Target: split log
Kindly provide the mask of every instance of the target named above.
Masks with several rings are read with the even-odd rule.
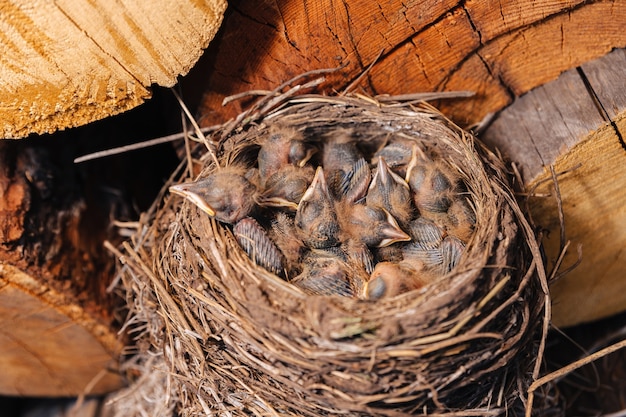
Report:
[[[240,0],[232,2],[219,35],[208,50],[205,93],[200,112],[203,125],[222,123],[242,110],[235,105],[224,108],[220,105],[224,97],[252,89],[270,89],[299,74],[313,69],[343,67],[321,87],[340,90],[354,80],[372,63],[377,62],[359,86],[369,94],[402,94],[418,92],[469,90],[477,92],[473,100],[446,101],[439,104],[441,110],[463,126],[474,124],[489,113],[498,111],[518,96],[557,77],[561,72],[608,53],[613,47],[626,47],[626,10],[619,1],[534,1],[530,0],[498,1],[433,1],[429,0],[372,2],[368,0],[321,1],[311,2],[280,0],[271,3]]]
[[[549,266],[554,267],[562,245],[557,203],[549,166],[554,165],[563,206],[565,228],[565,237],[571,244],[563,263],[563,269],[575,264],[578,259],[577,244],[583,245],[581,263],[572,271],[564,275],[553,287],[553,305],[554,323],[559,326],[567,326],[603,318],[626,310],[626,226],[626,50],[618,49],[606,56],[565,72],[555,81],[540,87],[521,97],[498,115],[484,135],[484,140],[501,151],[520,165],[528,189],[546,197],[532,199],[531,210],[536,224],[544,230],[544,241]]]
[[[118,388],[123,380],[114,372],[123,344],[117,334],[120,317],[114,317],[115,298],[105,290],[114,275],[113,257],[102,249],[110,219],[92,222],[101,208],[94,204],[86,205],[84,192],[72,174],[72,151],[63,142],[44,146],[27,141],[0,141],[0,369],[0,395],[72,396],[84,393],[99,394]],[[150,85],[171,86],[194,65],[220,25],[226,5],[225,0],[125,2],[61,0],[56,2],[9,0],[0,4],[0,130],[3,138],[17,138],[82,125],[135,107],[151,96]],[[100,177],[110,176],[109,171],[100,171]],[[52,136],[47,141],[61,140]]]
[[[171,86],[177,82],[177,76],[188,73],[219,28],[226,5],[225,0],[162,0],[146,2],[136,2],[99,0],[88,2],[78,0],[44,1],[4,0],[0,6],[0,134],[6,138],[24,137],[31,133],[43,133],[80,125],[128,110],[140,104],[150,97],[149,85]]]

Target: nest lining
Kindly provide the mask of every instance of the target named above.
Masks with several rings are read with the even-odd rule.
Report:
[[[215,152],[220,164],[227,165],[254,153],[274,122],[293,127],[309,138],[320,138],[333,129],[350,128],[361,142],[376,142],[390,134],[401,134],[437,151],[462,173],[476,209],[477,228],[454,272],[422,289],[375,302],[337,297],[311,296],[255,264],[240,248],[230,229],[178,197],[166,197],[149,227],[150,237],[133,250],[136,265],[127,271],[125,280],[136,296],[131,305],[134,322],[147,325],[138,331],[138,340],[144,343],[143,351],[164,351],[172,372],[171,376],[180,414],[287,415],[310,416],[328,414],[369,415],[439,414],[456,415],[498,415],[519,398],[529,384],[537,350],[537,325],[543,304],[535,270],[542,260],[533,258],[530,248],[533,239],[525,236],[501,161],[431,107],[423,103],[383,105],[354,97],[301,96],[283,101],[276,109],[240,119],[215,131],[214,138],[219,139]],[[200,159],[205,166],[201,178],[214,170],[213,155],[207,153]]]

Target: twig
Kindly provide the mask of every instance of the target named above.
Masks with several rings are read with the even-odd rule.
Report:
[[[374,99],[382,103],[396,101],[400,102],[415,101],[426,101],[451,98],[466,98],[474,96],[476,92],[470,91],[442,91],[440,92],[430,92],[414,93],[399,95],[380,95],[374,96]]]
[[[115,155],[131,151],[145,148],[182,139],[187,135],[184,131],[179,133],[173,134],[145,141],[101,151],[96,152],[78,157],[74,159],[74,163],[80,163],[109,156]],[[199,129],[204,133],[208,133],[216,130],[216,127],[206,127]]]
[[[268,90],[249,90],[244,92],[236,94],[231,95],[224,98],[222,102],[222,106],[229,104],[234,101],[245,98],[253,96],[266,96],[272,94],[272,91]]]
[[[360,82],[369,72],[382,56],[384,52],[384,49],[381,49],[377,56],[373,60],[357,77],[357,78],[350,83],[343,91],[340,95],[345,95],[349,93],[354,87],[360,83]]]
[[[219,169],[219,162],[217,158],[216,151],[216,147],[213,142],[209,142],[205,136],[184,102],[181,97],[175,89],[171,88],[171,90],[178,102],[181,108],[194,128],[198,137],[202,140],[205,145],[217,168]]]
[[[548,374],[538,379],[532,383],[528,389],[529,394],[533,392],[538,388],[549,382],[556,380],[583,366],[623,348],[626,347],[626,340],[621,341],[616,343],[586,357],[576,361],[566,366]],[[529,395],[529,406],[526,415],[530,417],[530,411],[532,407]]]

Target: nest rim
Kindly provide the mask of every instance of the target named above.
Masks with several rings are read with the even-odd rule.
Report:
[[[336,362],[337,357],[356,356],[362,359],[372,357],[372,353],[387,355],[391,358],[406,355],[397,361],[427,357],[438,350],[470,341],[473,337],[459,333],[472,320],[476,326],[487,326],[488,322],[475,323],[475,315],[500,296],[503,305],[511,305],[532,287],[535,295],[540,293],[542,285],[533,284],[543,264],[537,258],[537,248],[526,248],[525,272],[513,279],[509,273],[497,281],[477,300],[472,299],[465,311],[461,310],[457,314],[466,313],[463,318],[457,320],[451,319],[444,327],[447,331],[423,336],[412,341],[413,354],[409,349],[399,352],[407,345],[393,338],[395,324],[384,327],[385,322],[396,322],[429,309],[438,311],[450,301],[449,292],[454,291],[467,295],[467,289],[486,267],[491,255],[484,247],[481,229],[477,230],[468,245],[459,265],[464,265],[466,269],[454,271],[438,281],[424,288],[392,298],[373,301],[346,298],[308,295],[288,282],[256,265],[238,246],[228,228],[212,219],[208,219],[194,206],[186,202],[166,198],[155,218],[153,229],[163,220],[163,213],[175,213],[179,228],[187,227],[189,234],[212,233],[216,240],[202,256],[222,250],[226,259],[208,262],[225,271],[230,267],[243,273],[229,282],[236,286],[237,278],[242,282],[241,286],[264,285],[264,295],[274,300],[291,298],[290,303],[284,306],[283,317],[292,314],[295,308],[305,306],[305,316],[314,321],[321,320],[326,326],[329,321],[325,317],[329,309],[337,313],[334,319],[339,319],[343,313],[346,321],[331,329],[322,329],[319,324],[313,338],[322,339],[318,352],[309,352],[310,357],[318,361],[324,359]],[[207,164],[200,177],[207,175],[215,168],[213,161],[231,158],[222,156],[230,140],[251,130],[264,128],[264,124],[271,123],[284,118],[295,107],[318,106],[363,106],[372,111],[389,110],[397,116],[406,117],[412,116],[421,111],[430,119],[457,135],[456,139],[482,169],[487,179],[487,170],[495,179],[490,183],[491,202],[513,207],[508,214],[508,218],[498,220],[515,224],[517,228],[514,235],[529,246],[536,245],[535,237],[529,234],[529,228],[525,220],[508,187],[501,161],[479,143],[468,133],[460,129],[431,106],[422,102],[416,103],[396,103],[385,105],[358,97],[334,97],[301,95],[284,101],[267,113],[261,112],[256,118],[247,113],[248,119],[241,117],[237,123],[224,125],[213,135],[221,137],[216,148],[204,154],[203,163]],[[272,372],[279,374],[274,383],[287,383],[299,396],[318,392],[311,396],[318,403],[309,410],[300,410],[300,414],[291,408],[287,414],[297,415],[309,415],[314,410],[338,411],[343,407],[349,407],[354,398],[329,385],[309,383],[308,387],[303,387],[296,377],[284,376],[284,370],[279,371],[258,359],[247,357],[236,344],[248,344],[256,352],[269,340],[282,345],[284,352],[276,352],[276,346],[271,350],[269,362],[285,360],[290,351],[303,357],[302,352],[295,352],[290,342],[282,339],[286,335],[268,335],[274,328],[262,329],[263,316],[249,313],[249,320],[261,320],[245,327],[244,332],[256,333],[248,341],[244,336],[238,341],[231,339],[233,352],[238,352],[248,367],[259,366],[271,376]],[[347,408],[357,415],[395,415],[399,410],[393,406],[378,407],[387,399],[380,393],[368,396],[371,401],[363,402],[364,394],[356,408]],[[526,305],[526,311],[520,313],[526,326],[521,332],[528,337],[526,350],[536,351],[538,335],[536,326],[531,323],[531,319],[538,318],[544,301],[538,297],[534,306]],[[234,306],[251,296],[259,296],[258,291],[246,296],[246,291],[239,288],[224,296],[224,305],[218,306],[214,301],[207,302],[206,296],[201,295],[201,291],[190,290],[188,296],[193,297],[213,308],[222,310],[229,305]],[[453,413],[461,408],[447,405],[439,396],[434,385],[425,390],[429,411],[442,414]],[[205,357],[208,353],[199,345],[198,340],[207,340],[214,336],[202,337],[196,326],[187,323],[181,326],[182,330],[173,330],[171,324],[165,327],[181,340],[185,339],[184,327],[197,340],[184,342],[194,346],[193,350]],[[176,280],[159,271],[158,261],[164,254],[162,249],[153,253],[153,278],[168,284],[162,287],[169,291]],[[271,401],[265,401],[263,396],[257,396],[252,409],[260,413],[277,412]],[[187,391],[181,410],[189,410],[200,407],[191,386],[187,386]],[[476,415],[492,415],[503,410],[501,406],[493,408],[485,408],[476,404],[468,408]],[[504,397],[511,398],[523,395],[505,376],[500,383],[510,392]],[[477,224],[500,213],[497,208],[492,207],[488,214],[483,206],[477,213]],[[529,369],[535,364],[530,360],[523,372],[522,385],[530,385]],[[234,404],[242,401],[231,398],[233,394],[225,390],[221,400]],[[502,298],[500,292],[514,284],[515,280],[519,287]],[[402,400],[390,396],[390,404],[409,403],[416,400]],[[489,314],[496,318],[506,307],[492,308]],[[479,332],[480,336],[497,339],[497,333]],[[182,315],[188,319],[195,314],[181,307]],[[224,314],[235,321],[234,308]],[[190,365],[184,363],[179,370],[183,375]],[[267,394],[271,397],[276,395],[275,389],[268,387]],[[180,378],[192,380],[191,375],[198,374],[198,370]],[[392,346],[387,349],[381,344],[380,337]],[[171,345],[174,343],[156,342],[154,346]],[[385,329],[372,336],[371,329]],[[177,229],[168,221],[167,230]],[[177,362],[170,350],[169,361]],[[506,270],[509,264],[495,266]],[[330,353],[325,353],[322,347],[330,349]],[[205,269],[200,275],[206,280]],[[201,314],[200,322],[208,319]],[[420,407],[410,404],[414,411]],[[278,402],[283,406],[287,403],[283,400]],[[401,336],[399,340],[406,340],[407,336]],[[419,353],[415,347],[423,347]],[[183,386],[191,383],[182,381]],[[332,353],[333,348],[340,354]],[[275,302],[267,304],[277,306]]]

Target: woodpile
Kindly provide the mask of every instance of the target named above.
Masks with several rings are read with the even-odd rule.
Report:
[[[521,0],[495,5],[491,2],[386,2],[374,6],[367,1],[301,3],[285,0],[270,4],[234,0],[221,21],[226,3],[154,1],[149,11],[133,4],[98,2],[89,5],[69,0],[53,4],[12,0],[3,5],[0,78],[0,119],[5,138],[20,138],[80,125],[126,111],[150,98],[152,85],[172,86],[180,74],[184,97],[203,127],[224,123],[250,105],[251,99],[238,99],[223,107],[225,97],[254,89],[263,94],[295,76],[310,70],[337,68],[316,91],[331,95],[350,86],[352,91],[378,97],[419,92],[474,91],[475,96],[432,102],[461,127],[478,129],[481,140],[517,166],[526,193],[535,193],[528,206],[544,242],[548,270],[560,262],[562,275],[551,288],[555,325],[569,326],[606,317],[624,310],[623,257],[626,189],[622,170],[625,104],[624,65],[626,48],[626,9],[617,1],[534,2]],[[123,342],[116,333],[125,317],[119,315],[117,301],[107,290],[114,279],[112,254],[101,245],[107,238],[116,244],[112,217],[90,225],[97,207],[86,194],[97,192],[78,182],[70,186],[62,182],[72,158],[62,155],[66,137],[57,133],[45,138],[48,150],[35,138],[0,145],[0,316],[4,323],[19,323],[4,332],[0,360],[8,371],[0,379],[0,393],[27,395],[70,395],[109,392],[124,383],[115,373]],[[180,115],[172,111],[172,123],[179,123]],[[564,260],[558,258],[567,244]]]

